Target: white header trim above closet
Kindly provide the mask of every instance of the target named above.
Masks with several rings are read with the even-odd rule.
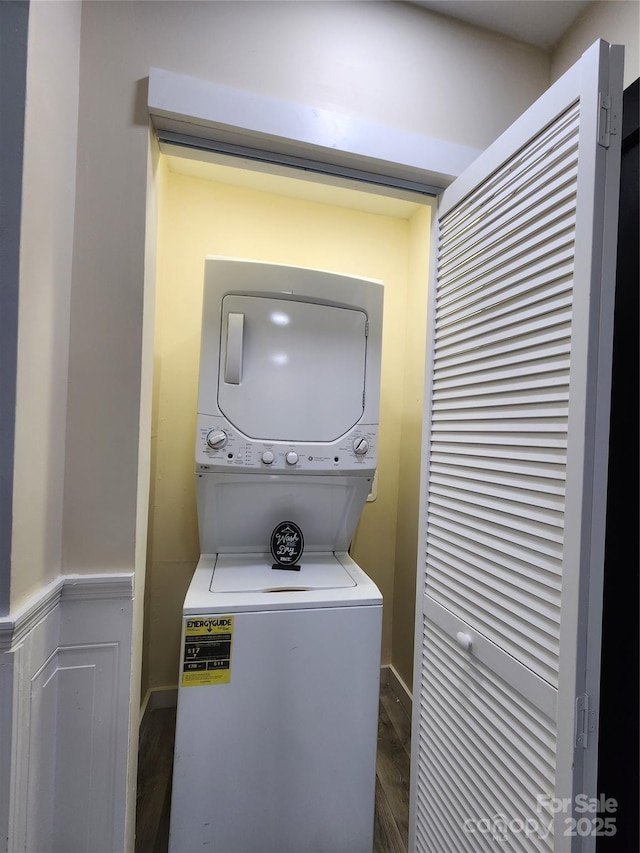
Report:
[[[170,143],[211,150],[342,176],[436,196],[471,164],[482,151],[477,149],[268,96],[220,85],[152,67],[149,74],[148,109],[155,129],[160,139]]]

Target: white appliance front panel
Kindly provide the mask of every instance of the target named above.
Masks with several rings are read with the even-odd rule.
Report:
[[[199,471],[225,471],[236,470],[260,472],[315,473],[350,474],[371,476],[375,473],[378,441],[378,425],[357,424],[346,435],[331,443],[303,443],[291,441],[270,441],[252,440],[230,425],[227,419],[221,416],[197,415],[196,466]],[[208,440],[211,435],[225,435],[219,446],[211,447]]]
[[[229,683],[192,685],[179,687],[169,850],[173,853],[208,851],[215,853],[371,853],[373,843],[375,774],[382,606],[363,606],[234,613],[231,643]],[[204,617],[223,617],[225,596],[217,595],[217,606]]]
[[[275,526],[283,521],[292,521],[302,529],[305,543],[305,552],[322,551],[327,552],[348,550],[371,484],[371,478],[322,475],[255,474],[240,471],[231,473],[196,473],[197,503],[201,553],[268,553],[271,534]]]
[[[333,442],[348,432],[362,417],[364,404],[367,316],[361,311],[296,300],[263,296],[228,295],[223,298],[220,357],[218,380],[218,403],[220,410],[233,426],[246,436],[254,439],[305,442]]]
[[[325,271],[228,258],[207,257],[205,269],[195,464],[219,471],[242,466],[243,470],[269,470],[372,474],[376,467],[384,287],[380,282]]]

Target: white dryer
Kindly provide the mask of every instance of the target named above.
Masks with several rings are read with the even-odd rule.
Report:
[[[375,472],[377,451],[383,287],[380,283],[320,271],[220,258],[206,260],[196,452],[196,479],[201,556],[184,603],[170,835],[171,853],[225,853],[368,853],[372,850],[382,604],[380,592],[347,552]]]

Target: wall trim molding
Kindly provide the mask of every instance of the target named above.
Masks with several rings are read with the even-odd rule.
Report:
[[[121,599],[133,599],[134,585],[134,572],[129,573],[100,574],[90,575],[65,575],[61,597],[63,601],[72,600]]]
[[[381,667],[381,682],[388,685],[399,701],[404,710],[411,716],[412,710],[412,694],[408,687],[396,670],[392,665],[385,665]]]
[[[178,690],[177,686],[168,686],[160,688],[152,688],[148,689],[141,706],[139,722],[141,726],[146,715],[158,709],[171,708],[177,707],[177,700]]]
[[[134,574],[120,572],[85,575],[73,574],[61,575],[32,595],[24,605],[14,613],[0,618],[0,653],[9,650],[24,639],[40,621],[50,614],[61,601],[91,601],[109,599],[131,600],[133,596],[134,582]]]
[[[60,576],[33,595],[19,610],[0,619],[0,652],[8,651],[16,644],[23,640],[26,635],[59,604],[62,587],[62,582]]]

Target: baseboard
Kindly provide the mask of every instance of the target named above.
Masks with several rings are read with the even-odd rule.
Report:
[[[412,710],[412,696],[411,692],[403,680],[392,665],[385,665],[381,667],[381,683],[388,685],[399,701],[404,710],[411,716]]]
[[[146,715],[158,709],[171,708],[177,707],[177,702],[178,688],[174,686],[159,688],[152,688],[148,689],[140,709],[140,726]]]

